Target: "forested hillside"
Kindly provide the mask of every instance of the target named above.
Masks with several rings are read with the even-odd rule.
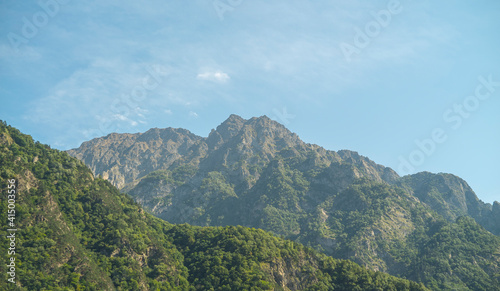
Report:
[[[81,162],[64,153],[34,141],[28,136],[2,122],[0,126],[0,174],[2,233],[8,236],[7,193],[10,185],[16,185],[15,216],[11,221],[17,230],[15,234],[15,255],[7,255],[8,240],[3,239],[0,254],[1,290],[334,290],[427,290],[423,285],[367,269],[349,261],[333,259],[295,242],[278,238],[265,231],[241,227],[198,227],[185,224],[173,225],[148,214],[128,196],[120,192],[106,180],[93,176],[92,172]],[[7,263],[11,257],[15,258],[15,277],[7,274]],[[15,284],[8,282],[7,278],[14,278]]]

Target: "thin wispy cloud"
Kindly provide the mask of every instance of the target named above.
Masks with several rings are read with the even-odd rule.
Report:
[[[202,80],[210,81],[215,82],[224,83],[228,81],[229,81],[230,77],[228,74],[221,71],[215,71],[211,72],[206,72],[200,73],[197,75],[197,79]]]
[[[196,112],[192,111],[191,110],[188,114],[189,117],[194,118],[198,118],[198,114]]]

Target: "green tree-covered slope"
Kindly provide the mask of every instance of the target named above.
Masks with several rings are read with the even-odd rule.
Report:
[[[198,227],[187,225],[172,225],[147,213],[131,199],[102,178],[96,178],[84,164],[66,154],[34,141],[28,136],[2,122],[0,126],[0,186],[1,192],[0,215],[2,222],[2,240],[0,250],[1,290],[366,290],[426,290],[422,285],[379,272],[374,272],[349,261],[333,259],[295,242],[278,238],[265,231],[241,227]],[[15,218],[12,222],[18,230],[15,235],[15,284],[9,283],[6,264],[10,257],[7,253],[8,243],[7,194],[9,183],[16,186]],[[204,184],[207,194],[225,186],[209,181]],[[220,177],[217,173],[210,177],[217,181]]]

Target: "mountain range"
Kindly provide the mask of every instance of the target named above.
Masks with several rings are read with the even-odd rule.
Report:
[[[247,120],[236,115],[232,115],[206,137],[200,137],[185,129],[155,128],[144,133],[130,134],[112,134],[83,143],[79,148],[67,152],[84,162],[94,174],[103,178],[130,196],[148,212],[170,223],[185,223],[201,226],[240,226],[263,229],[283,238],[292,240],[339,259],[348,259],[375,271],[380,271],[419,282],[432,289],[446,290],[500,290],[500,203],[487,204],[479,200],[474,192],[464,180],[451,174],[424,172],[401,177],[391,169],[349,150],[333,151],[305,142],[282,125],[264,116]]]
[[[421,284],[364,268],[351,261],[334,259],[299,243],[277,237],[263,230],[238,226],[214,227],[200,227],[183,224],[174,225],[149,214],[126,194],[121,192],[108,181],[94,175],[86,165],[65,153],[37,142],[4,122],[0,122],[0,174],[2,233],[6,238],[0,245],[0,290],[256,290],[429,290]]]

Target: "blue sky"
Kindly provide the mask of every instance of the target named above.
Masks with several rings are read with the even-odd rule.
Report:
[[[83,141],[113,132],[141,132],[153,127],[182,127],[204,137],[233,112],[245,118],[266,115],[282,123],[304,140],[332,150],[350,149],[392,168],[402,175],[423,171],[453,173],[465,179],[485,203],[500,200],[499,155],[500,133],[500,1],[295,1],[225,0],[173,1],[85,1],[63,0],[21,1],[5,0],[0,2],[0,118],[53,148],[66,149],[77,147]]]

